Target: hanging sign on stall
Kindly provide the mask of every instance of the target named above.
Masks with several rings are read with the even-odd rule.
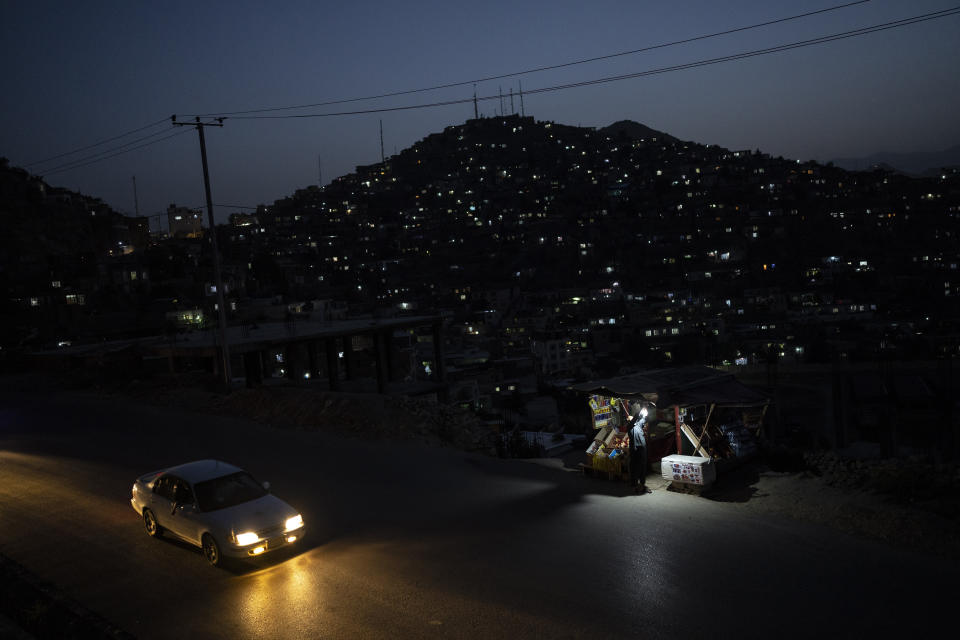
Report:
[[[617,409],[616,400],[608,397],[595,395],[591,397],[589,402],[592,412],[593,423],[594,429],[600,429],[609,425],[613,420],[614,411]]]

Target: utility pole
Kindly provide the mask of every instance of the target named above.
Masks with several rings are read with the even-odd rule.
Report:
[[[522,81],[521,83],[518,79],[520,97],[521,115],[523,117],[525,117],[523,98],[522,85]]]
[[[132,178],[133,186],[133,190],[135,209],[135,215],[139,218],[139,210],[137,193],[136,180],[135,174]]]
[[[208,218],[212,247],[215,284],[217,294],[220,352],[221,350],[221,372],[223,376],[224,389],[228,394],[231,389],[232,378],[227,334],[225,301],[221,273],[220,262],[210,185],[204,133],[204,127],[209,126],[222,127],[224,118],[216,118],[216,122],[210,122],[202,123],[197,116],[194,123],[176,121],[176,115],[172,115],[171,119],[173,126],[195,126],[198,130],[200,145]]]
[[[478,112],[477,97],[476,88],[476,84],[474,84],[474,91],[473,98],[474,108],[474,112],[475,120],[479,118]]]
[[[383,137],[383,133],[382,118],[379,122],[380,128],[380,135],[381,157],[381,163],[385,162],[384,148]]]

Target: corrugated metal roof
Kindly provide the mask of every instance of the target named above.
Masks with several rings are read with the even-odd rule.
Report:
[[[766,404],[769,400],[765,395],[737,381],[733,374],[699,365],[642,371],[629,375],[586,382],[568,387],[573,390],[587,393],[628,398],[642,397],[660,407],[676,405],[681,406],[691,406],[703,404],[715,404],[729,406],[754,406]]]

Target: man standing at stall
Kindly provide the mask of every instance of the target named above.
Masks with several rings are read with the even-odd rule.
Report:
[[[628,417],[631,423],[628,433],[630,452],[630,462],[629,460],[631,482],[637,494],[650,492],[645,483],[648,464],[647,460],[646,431],[646,421],[647,411],[646,407],[639,408],[639,405],[634,405],[634,409]]]

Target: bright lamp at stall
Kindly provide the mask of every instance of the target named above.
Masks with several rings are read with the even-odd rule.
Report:
[[[247,545],[252,544],[260,540],[259,536],[254,532],[245,532],[236,535],[237,544],[244,546]]]
[[[640,412],[640,415],[645,418],[648,416],[648,409],[645,407],[643,407]]]
[[[303,521],[302,516],[299,514],[286,520],[285,525],[285,532],[292,531],[303,527]]]

